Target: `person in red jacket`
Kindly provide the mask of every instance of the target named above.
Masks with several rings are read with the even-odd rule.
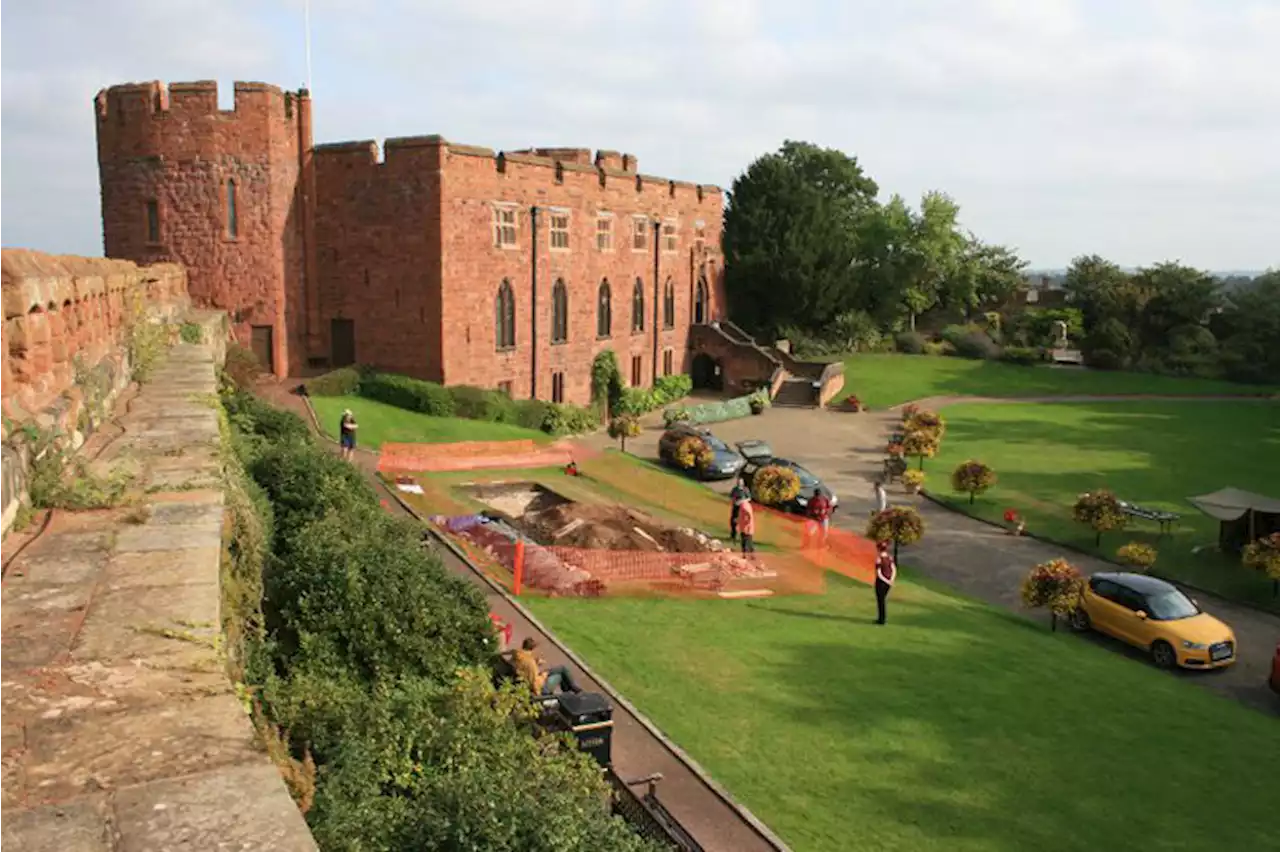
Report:
[[[830,499],[819,491],[809,502],[807,507],[809,515],[816,523],[818,528],[817,545],[820,549],[826,547],[831,515],[833,510]]]
[[[754,509],[751,500],[746,500],[740,505],[737,523],[737,530],[741,540],[742,553],[747,554],[755,552],[754,537],[756,530],[756,521]]]
[[[877,606],[877,617],[876,624],[882,625],[886,623],[886,600],[896,579],[896,564],[890,551],[888,541],[881,541],[878,545],[878,551],[875,570],[875,591]]]

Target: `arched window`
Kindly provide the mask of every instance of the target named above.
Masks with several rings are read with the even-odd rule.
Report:
[[[552,320],[551,343],[563,343],[567,341],[568,333],[568,299],[567,288],[563,279],[557,279],[553,287],[552,296]]]
[[[515,317],[515,304],[514,293],[509,280],[504,279],[498,288],[495,301],[495,343],[498,350],[514,348],[516,344]]]
[[[663,301],[663,318],[664,328],[669,329],[674,328],[675,324],[675,298],[674,283],[672,279],[668,278],[665,283]]]
[[[597,311],[597,336],[602,339],[611,336],[611,289],[607,278],[602,280],[598,290]]]
[[[700,277],[697,283],[695,292],[694,313],[694,324],[704,324],[708,322],[709,305],[708,300],[709,294],[706,280],[704,277]]]
[[[634,334],[644,330],[645,319],[644,315],[645,311],[645,304],[643,282],[641,278],[637,276],[633,289],[631,330]]]

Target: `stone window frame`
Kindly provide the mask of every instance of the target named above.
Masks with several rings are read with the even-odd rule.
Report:
[[[509,278],[504,278],[496,290],[494,311],[495,319],[495,350],[500,352],[514,350],[517,344],[516,329],[516,310],[514,290]]]
[[[616,218],[612,212],[604,211],[598,211],[596,218],[596,247],[599,252],[614,252],[615,224]]]
[[[155,198],[149,198],[144,203],[144,209],[146,236],[146,244],[150,246],[162,245],[163,229],[159,201]]]
[[[667,218],[662,220],[661,227],[662,253],[669,254],[678,252],[679,220],[674,218]]]
[[[675,328],[675,290],[674,279],[668,276],[664,285],[662,310],[663,316],[663,328],[667,331]]]
[[[564,371],[552,371],[551,384],[552,391],[551,394],[553,403],[564,403],[564,394],[565,376]]]
[[[239,187],[235,178],[228,178],[225,182],[223,203],[225,220],[224,235],[227,240],[234,241],[239,239],[239,210],[238,197]]]
[[[571,217],[569,209],[559,208],[548,208],[548,242],[550,250],[556,252],[566,252],[570,250]]]
[[[651,227],[651,222],[648,216],[640,214],[632,215],[632,232],[631,245],[633,253],[647,252],[648,248],[648,238]]]
[[[519,249],[518,205],[511,202],[492,202],[492,219],[493,247],[505,250]]]
[[[710,287],[705,275],[699,275],[695,285],[695,289],[692,324],[704,325],[710,322]]]
[[[562,345],[568,342],[569,322],[568,286],[562,277],[555,280],[552,289],[551,307],[552,311],[550,341],[553,345]]]
[[[663,376],[670,376],[674,374],[674,350],[671,346],[663,349],[662,358]]]
[[[634,335],[643,333],[645,329],[645,305],[644,282],[641,277],[637,276],[633,287],[632,298],[632,309],[631,332]]]
[[[607,277],[601,280],[597,293],[597,340],[609,339],[612,335],[612,309],[611,286]]]
[[[631,386],[639,388],[643,386],[644,375],[643,366],[643,354],[633,354],[631,358]]]

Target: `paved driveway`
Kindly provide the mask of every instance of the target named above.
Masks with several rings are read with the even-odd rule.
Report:
[[[879,472],[887,433],[898,418],[895,412],[849,413],[807,409],[774,408],[761,415],[713,425],[710,429],[729,444],[753,438],[767,441],[777,455],[800,462],[825,481],[840,496],[840,508],[832,522],[838,527],[861,533],[872,505],[871,478]],[[926,521],[928,532],[921,542],[903,550],[901,559],[913,568],[970,596],[1043,620],[1045,615],[1024,610],[1017,595],[1020,582],[1031,565],[1065,555],[1085,573],[1116,569],[1111,563],[1031,539],[1010,537],[1001,530],[892,487],[891,502],[915,504]],[[1266,683],[1275,646],[1280,639],[1280,617],[1238,605],[1206,593],[1194,592],[1193,596],[1204,608],[1233,626],[1239,645],[1239,661],[1226,671],[1173,674],[1280,717],[1280,697],[1271,692]],[[628,441],[628,450],[641,457],[656,458],[661,425],[651,425],[637,438]],[[1084,641],[1095,641],[1147,665],[1144,654],[1102,636],[1090,636]],[[710,483],[711,488],[726,494],[732,483]]]

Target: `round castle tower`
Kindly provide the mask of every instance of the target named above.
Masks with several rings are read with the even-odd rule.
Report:
[[[265,368],[284,376],[305,364],[307,306],[305,284],[314,193],[307,191],[312,143],[309,93],[294,93],[261,83],[235,83],[233,110],[219,110],[216,81],[165,84],[161,82],[112,86],[96,94],[95,105],[105,255],[144,264],[168,261],[182,263],[188,271],[191,298],[196,304],[228,311],[236,341],[253,348]]]

